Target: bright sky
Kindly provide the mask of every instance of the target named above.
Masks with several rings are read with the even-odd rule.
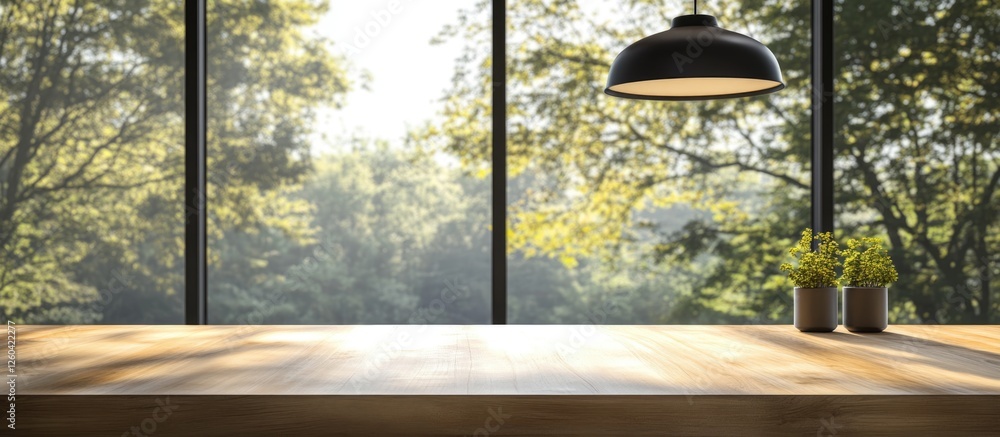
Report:
[[[450,84],[454,65],[462,46],[462,41],[450,41],[441,45],[431,45],[430,41],[447,24],[456,22],[459,9],[474,5],[470,0],[331,0],[329,13],[317,24],[316,32],[334,41],[334,49],[345,54],[353,65],[351,73],[356,89],[348,94],[346,106],[340,110],[324,110],[319,113],[313,144],[314,152],[332,151],[342,142],[337,139],[356,136],[385,139],[397,144],[410,127],[416,127],[433,116],[439,107],[438,101]],[[357,89],[361,71],[370,73],[369,90]]]

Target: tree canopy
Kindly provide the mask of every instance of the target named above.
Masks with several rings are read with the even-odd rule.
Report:
[[[106,320],[121,322],[178,322],[182,319],[183,243],[184,16],[181,0],[155,0],[95,2],[45,0],[36,2],[4,1],[0,7],[0,113],[0,291],[5,314],[29,322],[88,322]],[[348,86],[343,70],[319,40],[303,34],[302,27],[313,24],[325,7],[304,1],[252,2],[219,0],[209,3],[210,68],[220,73],[210,75],[211,191],[202,196],[212,203],[214,237],[226,227],[268,225],[295,234],[305,232],[296,216],[305,206],[274,195],[273,188],[296,181],[307,169],[305,132],[313,106],[334,103]],[[260,214],[247,213],[247,205],[268,204]]]
[[[616,257],[627,244],[658,266],[689,265],[699,278],[695,285],[698,306],[735,315],[769,314],[783,321],[789,317],[768,310],[782,304],[790,286],[776,269],[791,238],[809,224],[810,11],[808,2],[718,1],[709,5],[724,27],[749,34],[767,44],[780,60],[788,88],[771,96],[702,102],[668,103],[623,100],[600,95],[612,57],[631,41],[664,28],[670,17],[685,12],[681,2],[629,1],[613,17],[587,9],[587,2],[560,0],[524,0],[508,3],[509,166],[511,176],[545,175],[511,205],[511,251],[558,257],[571,267],[579,256]],[[893,292],[895,321],[946,322],[988,322],[996,319],[998,170],[997,42],[991,35],[1000,20],[997,7],[987,2],[892,1],[879,3],[837,2],[836,89],[830,93],[837,106],[837,221],[840,235],[885,235],[901,273]],[[475,66],[488,64],[489,56],[470,43],[448,99],[447,120],[429,133],[472,169],[489,162],[489,148],[478,145],[490,114],[485,100],[464,98],[470,91],[489,89],[491,78]],[[702,213],[680,224],[648,219],[643,211],[683,204]],[[447,30],[447,37],[476,41],[491,30],[487,24],[469,19]],[[480,16],[489,3],[483,2],[466,17]]]
[[[509,313],[513,323],[791,323],[791,283],[779,269],[803,228],[810,226],[811,13],[808,1],[717,0],[701,6],[725,27],[765,42],[779,60],[787,87],[779,93],[749,98],[695,102],[647,102],[613,98],[602,94],[612,57],[633,40],[666,29],[672,16],[689,13],[686,1],[629,0],[607,12],[600,1],[512,0],[507,3],[507,113]],[[335,1],[208,1],[208,193],[198,193],[209,210],[210,314],[211,323],[483,323],[489,322],[491,120],[491,1],[472,2],[435,40],[461,42],[452,78],[426,123],[412,127],[407,138],[318,139],[320,110],[351,110],[349,93],[368,72],[356,70],[343,47],[314,31],[324,15],[337,13]],[[184,14],[181,0],[0,1],[0,304],[6,317],[26,323],[180,323],[183,309]],[[853,2],[836,1],[836,88],[823,96],[836,102],[836,237],[882,237],[900,275],[890,289],[892,323],[996,323],[1000,318],[1000,210],[998,42],[1000,7],[986,0]]]

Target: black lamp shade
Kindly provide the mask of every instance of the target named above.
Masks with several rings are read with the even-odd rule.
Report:
[[[750,37],[720,28],[714,16],[708,15],[687,15],[677,17],[672,21],[672,29],[643,38],[624,49],[616,58],[611,67],[605,93],[616,97],[652,100],[704,100],[750,96],[775,92],[785,87],[777,60],[767,47]]]

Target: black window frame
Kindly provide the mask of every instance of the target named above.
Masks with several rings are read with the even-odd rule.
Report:
[[[185,239],[185,323],[191,325],[207,325],[207,292],[208,286],[206,174],[206,0],[185,0]],[[834,136],[833,113],[833,0],[811,0],[812,20],[812,63],[811,76],[812,92],[811,225],[818,232],[833,232],[834,191],[833,186]],[[506,127],[506,0],[493,0],[492,5],[492,172],[492,179],[491,324],[507,324],[507,271],[506,210],[507,206]]]

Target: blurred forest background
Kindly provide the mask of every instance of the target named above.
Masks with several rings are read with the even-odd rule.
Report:
[[[609,98],[601,93],[612,57],[631,41],[667,28],[672,17],[690,12],[688,1],[508,0],[509,315],[511,323],[791,323],[791,285],[777,269],[801,229],[809,225],[810,98],[810,7],[807,1],[715,0],[701,5],[726,28],[753,36],[769,46],[781,63],[788,89],[762,97],[691,103],[640,102]],[[450,81],[425,122],[410,126],[404,139],[345,135],[333,140],[320,135],[322,111],[352,111],[351,93],[380,73],[353,67],[349,42],[316,36],[321,17],[338,11],[338,1],[209,0],[209,191],[203,196],[210,213],[210,323],[488,323],[490,311],[490,1],[469,1],[427,44],[460,43]],[[4,318],[20,323],[183,323],[183,82],[183,6],[181,0],[0,0],[0,304]],[[840,0],[836,2],[836,89],[823,96],[836,101],[837,237],[873,235],[886,239],[901,279],[890,288],[891,323],[1000,323],[1000,145],[1000,37],[1000,4],[986,0],[898,0],[871,2]],[[444,13],[402,3],[407,14]]]

